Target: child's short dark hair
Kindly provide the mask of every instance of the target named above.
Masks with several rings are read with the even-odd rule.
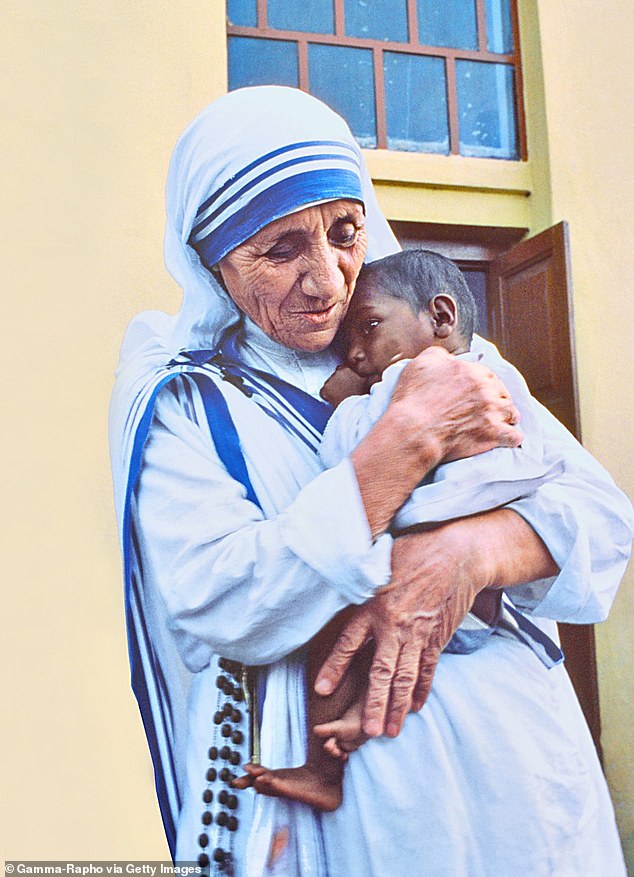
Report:
[[[407,301],[415,314],[428,309],[431,301],[437,294],[448,294],[454,298],[458,307],[458,319],[457,330],[467,343],[470,343],[477,321],[477,311],[475,301],[462,273],[456,264],[449,259],[437,253],[423,249],[407,249],[364,265],[359,275],[357,287],[370,283],[379,287],[378,291],[391,297]]]

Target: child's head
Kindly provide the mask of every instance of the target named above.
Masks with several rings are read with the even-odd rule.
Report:
[[[476,321],[476,304],[462,274],[452,261],[436,253],[419,248],[403,251],[365,265],[360,273],[344,325],[347,363],[358,373],[367,376],[380,375],[392,363],[400,359],[413,357],[431,345],[441,346],[453,353],[466,352],[469,348]]]

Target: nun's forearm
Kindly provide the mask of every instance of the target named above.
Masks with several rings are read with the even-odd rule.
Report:
[[[407,499],[422,477],[441,461],[441,448],[430,432],[417,435],[401,406],[392,405],[367,436],[350,455],[356,475],[370,530],[374,539],[386,531],[395,513]],[[395,441],[399,436],[400,445]]]

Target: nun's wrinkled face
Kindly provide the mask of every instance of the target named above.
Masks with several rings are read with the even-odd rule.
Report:
[[[366,236],[364,210],[359,202],[338,200],[307,208],[271,223],[221,260],[219,266],[225,287],[237,306],[273,339],[290,348],[313,352],[325,349],[332,341],[346,313],[366,251]]]

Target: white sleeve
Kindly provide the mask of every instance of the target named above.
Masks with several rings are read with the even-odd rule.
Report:
[[[329,468],[335,466],[350,454],[367,434],[387,409],[393,392],[402,371],[410,360],[402,360],[385,369],[382,380],[372,386],[369,394],[349,397],[341,402],[331,416],[324,432],[319,452],[323,465]]]
[[[560,569],[559,575],[554,578],[508,589],[507,594],[521,608],[546,618],[573,623],[596,623],[606,618],[630,555],[634,524],[631,504],[623,492],[618,489],[606,471],[543,406],[536,402],[544,437],[544,463],[548,465],[562,459],[564,466],[562,474],[537,490],[534,495],[509,505],[522,516],[543,540]]]
[[[260,509],[246,498],[243,486],[231,478],[214,449],[206,423],[179,391],[163,390],[159,395],[135,495],[134,524],[143,570],[143,586],[171,629],[185,664],[194,671],[204,668],[213,652],[250,664],[271,663],[307,642],[338,610],[351,603],[362,603],[390,579],[391,537],[385,536],[373,543],[352,466],[348,460],[308,482],[275,516],[265,520]]]

